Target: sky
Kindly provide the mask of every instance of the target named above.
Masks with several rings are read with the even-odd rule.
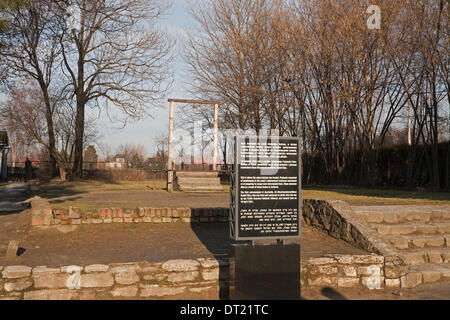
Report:
[[[166,99],[173,98],[179,98],[186,99],[191,98],[185,89],[183,83],[183,79],[186,69],[181,59],[177,55],[174,67],[174,78],[173,83],[167,95],[163,100],[163,104],[156,108],[152,108],[153,119],[149,117],[136,122],[128,123],[125,128],[121,128],[122,124],[112,122],[103,111],[100,117],[96,122],[98,130],[101,136],[100,142],[108,144],[114,153],[118,145],[129,143],[140,144],[144,146],[148,156],[151,156],[156,153],[157,149],[154,139],[158,136],[167,135],[168,131],[169,113],[169,104]],[[179,38],[179,34],[185,29],[189,29],[192,26],[193,22],[187,10],[188,1],[184,0],[173,0],[173,5],[166,16],[160,20],[161,26],[165,28],[174,36]],[[89,115],[96,118],[98,117],[98,110],[88,111]],[[96,152],[101,155],[100,149]]]

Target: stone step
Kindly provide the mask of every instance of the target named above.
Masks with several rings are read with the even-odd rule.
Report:
[[[390,242],[396,249],[405,250],[411,249],[430,248],[443,248],[447,247],[450,248],[450,233],[445,235],[441,235],[425,236],[421,235],[419,236],[405,236],[389,237],[387,238]]]
[[[432,264],[437,264],[450,263],[450,248],[435,249],[429,249],[411,249],[407,251],[403,251],[399,253],[399,257],[408,265]]]
[[[202,185],[220,185],[220,178],[216,177],[205,178],[195,177],[178,177],[178,184],[183,184]]]
[[[401,284],[403,288],[412,288],[424,284],[430,284],[439,282],[450,281],[450,264],[446,263],[447,264],[420,264],[412,266],[410,268],[407,275],[401,278]]]
[[[392,224],[414,222],[424,223],[433,222],[444,222],[446,221],[450,222],[450,206],[355,206],[352,207],[353,211],[362,217],[369,223],[379,223]]]
[[[177,171],[175,175],[176,175],[176,177],[218,177],[218,173],[217,172],[199,171]]]
[[[372,228],[374,228],[380,235],[385,236],[423,235],[443,235],[450,234],[450,223],[441,223],[435,222],[437,223],[427,223],[429,224],[421,223],[395,224],[391,225],[387,224],[371,224]]]
[[[217,186],[202,186],[196,185],[198,186],[190,185],[180,185],[180,189],[181,191],[192,192],[219,192],[223,191],[223,189],[221,185]]]

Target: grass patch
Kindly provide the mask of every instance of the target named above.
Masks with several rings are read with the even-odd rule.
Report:
[[[122,182],[106,182],[94,180],[78,180],[80,181],[60,182],[54,181],[41,185],[39,195],[48,199],[55,210],[66,210],[71,206],[78,207],[85,211],[93,211],[103,208],[118,208],[131,209],[146,206],[152,206],[146,195],[165,193],[166,181]],[[344,200],[352,205],[450,205],[450,192],[430,192],[387,189],[379,189],[336,187],[306,187],[302,189],[302,199]],[[132,201],[126,199],[138,190],[141,195],[138,200]],[[224,186],[224,191],[229,191],[229,186]],[[173,192],[174,197],[181,193]],[[172,205],[167,202],[167,206]]]
[[[302,190],[302,197],[304,198],[330,200],[342,200],[347,202],[351,205],[434,205],[439,205],[450,204],[450,192],[429,192],[388,189],[376,189],[354,188],[311,188],[307,187]]]

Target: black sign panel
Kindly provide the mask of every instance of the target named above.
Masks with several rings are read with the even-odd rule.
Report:
[[[301,199],[300,186],[301,182],[300,175],[300,147],[299,138],[291,137],[257,136],[236,136],[235,141],[235,169],[232,190],[232,214],[231,237],[237,240],[276,239],[296,238],[300,237],[300,221]]]

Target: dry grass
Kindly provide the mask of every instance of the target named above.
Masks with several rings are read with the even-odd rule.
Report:
[[[135,208],[141,206],[152,206],[150,198],[158,197],[158,193],[165,194],[165,181],[123,182],[106,182],[91,180],[82,180],[67,182],[51,182],[41,186],[39,195],[49,199],[55,209],[67,210],[71,206],[79,207],[85,210],[94,210],[107,207]],[[404,205],[408,204],[421,205],[429,205],[450,204],[450,192],[425,192],[398,190],[333,187],[334,188],[303,188],[302,193],[302,198],[331,200],[342,200],[347,202],[351,205]],[[230,187],[226,186],[225,193],[213,196],[222,198],[226,197]],[[126,198],[131,195],[139,194],[132,202]],[[173,192],[174,199],[182,193]],[[167,206],[176,205],[175,200],[174,203],[167,203]]]

